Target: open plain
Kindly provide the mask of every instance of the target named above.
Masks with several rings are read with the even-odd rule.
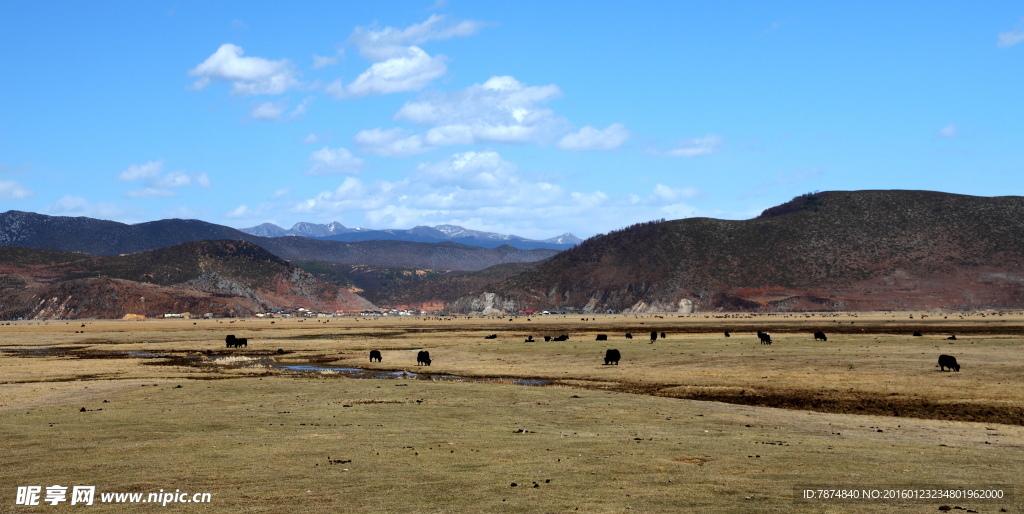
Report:
[[[566,315],[517,317],[375,318],[9,322],[0,325],[0,424],[4,445],[0,511],[30,512],[14,501],[19,486],[94,485],[98,496],[90,511],[137,511],[147,505],[99,502],[99,492],[209,492],[211,503],[167,505],[185,511],[279,512],[285,510],[364,512],[538,512],[679,511],[934,512],[942,506],[982,512],[1021,512],[1024,480],[1024,318],[1020,313],[898,313],[734,315]],[[951,488],[1004,491],[1001,499],[933,498],[918,500],[804,500],[799,491],[822,488],[920,490]],[[939,371],[938,355],[955,355],[961,371]],[[614,348],[623,355],[619,365],[604,365],[604,350]],[[249,339],[246,348],[224,348],[227,334]],[[416,366],[419,350],[429,350],[432,366]],[[771,333],[772,345],[759,344],[758,330]],[[373,349],[381,351],[382,363],[367,360]],[[814,341],[814,331],[826,332],[828,341]],[[565,333],[567,341],[543,341]]]

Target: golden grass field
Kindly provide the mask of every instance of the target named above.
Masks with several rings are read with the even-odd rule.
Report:
[[[160,510],[222,512],[677,512],[935,512],[942,506],[985,512],[1021,512],[1024,480],[1024,317],[1019,313],[831,315],[689,316],[557,316],[504,318],[354,319],[84,321],[15,322],[0,324],[0,432],[5,443],[0,474],[2,512],[132,512]],[[840,501],[798,499],[797,488],[916,489],[940,487],[1000,488],[1012,496],[997,500],[956,499]],[[15,506],[18,486],[96,485],[97,505]],[[158,492],[211,493],[210,504],[99,504],[99,492]],[[937,356],[953,354],[962,366],[960,373],[938,371]],[[397,378],[351,378],[343,368],[378,370]],[[603,366],[604,350],[618,348],[623,356],[619,366]],[[224,348],[227,333],[250,339],[247,348]],[[432,366],[416,366],[416,351],[430,350]],[[774,345],[759,345],[756,330],[771,332]],[[569,334],[566,342],[543,342],[543,335]],[[383,363],[368,362],[370,349],[381,350]],[[813,331],[827,332],[828,342],[813,341]],[[667,332],[652,344],[649,331]]]

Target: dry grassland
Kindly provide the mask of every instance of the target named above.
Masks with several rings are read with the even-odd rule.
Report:
[[[867,501],[796,501],[795,487],[1003,486],[1024,495],[1024,392],[1021,387],[1024,320],[1018,315],[952,315],[945,319],[884,313],[834,316],[687,317],[575,316],[485,319],[275,320],[179,320],[132,322],[22,322],[0,325],[0,423],[4,445],[0,512],[33,511],[13,504],[17,485],[95,485],[98,491],[151,493],[161,489],[213,493],[212,504],[170,504],[174,510],[233,512],[542,512],[677,511],[934,512],[943,505],[985,512],[1021,512],[1024,502],[1017,496],[1000,500]],[[341,367],[406,373],[405,378],[351,379]],[[935,362],[940,352],[957,356],[962,372],[940,372]],[[86,508],[98,512],[134,512],[162,507],[106,504]],[[247,348],[224,349],[225,334],[250,338]],[[605,348],[621,350],[620,366],[602,366]],[[433,366],[416,367],[416,351],[430,350]],[[543,387],[516,385],[510,378],[542,379]],[[774,345],[760,345],[754,331],[770,331]],[[368,363],[369,349],[381,349],[383,363]],[[43,505],[37,511],[70,511],[81,507]],[[543,335],[569,334],[566,342],[543,342]],[[830,341],[814,342],[813,330],[825,330]],[[649,331],[666,332],[667,337],[650,344]],[[445,381],[441,375],[476,378],[481,381]],[[609,334],[608,342],[593,341],[598,333]]]

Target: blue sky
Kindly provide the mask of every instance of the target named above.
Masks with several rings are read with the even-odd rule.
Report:
[[[349,227],[400,228],[447,223],[541,239],[567,232],[586,237],[650,219],[704,216],[742,220],[808,191],[868,189],[924,189],[983,196],[1022,195],[1024,182],[1024,6],[1019,2],[593,2],[484,2],[448,1],[324,2],[116,1],[22,2],[1,0],[0,13],[0,208],[137,223],[170,217],[193,218],[240,228],[270,221],[287,228],[298,221],[339,222]]]

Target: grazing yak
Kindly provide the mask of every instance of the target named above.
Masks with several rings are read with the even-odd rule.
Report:
[[[920,337],[924,335],[922,333],[918,331],[914,331],[912,335],[915,337]]]
[[[727,331],[725,331],[724,334],[724,336],[728,338],[729,336],[730,338],[730,333]]]
[[[666,334],[665,332],[661,332],[660,335],[661,338],[664,339],[666,338]]]
[[[530,335],[523,341],[526,342],[535,342],[532,335]]]
[[[607,341],[608,337],[607,334],[597,334],[596,339],[598,341]]]
[[[552,336],[544,336],[545,343],[546,342],[550,342],[552,338],[550,337]]]
[[[653,330],[650,334],[650,342],[652,343],[656,341],[658,337],[658,332],[654,331]]]
[[[497,339],[497,334],[490,334],[492,335],[485,336],[485,339]]]
[[[604,365],[618,365],[621,356],[619,350],[615,349],[607,349],[604,359]]]
[[[560,335],[554,338],[553,341],[559,341],[559,342],[563,341],[567,341],[569,338],[569,336],[564,334],[562,335]]]
[[[379,350],[371,350],[369,354],[369,358],[370,362],[382,362],[382,358],[381,354]]]
[[[626,333],[625,336],[625,338],[631,340],[633,337],[632,333]]]
[[[429,352],[424,350],[425,351],[419,351],[417,357],[417,365],[423,365],[430,366],[431,362]]]
[[[227,335],[225,339],[226,343],[226,347],[231,348],[236,347],[247,346],[247,338],[238,338],[234,335]]]
[[[945,339],[950,340],[957,340],[957,337],[954,335],[952,335]]]
[[[757,334],[760,340],[761,344],[765,344],[770,345],[773,343],[769,334],[764,332],[758,331]]]
[[[945,371],[945,367],[956,372],[960,372],[960,366],[956,361],[955,357],[948,355],[943,354],[939,356],[938,360],[938,364],[940,367],[940,371]]]
[[[814,340],[817,341],[827,341],[827,338],[823,331],[816,331],[814,334]]]

